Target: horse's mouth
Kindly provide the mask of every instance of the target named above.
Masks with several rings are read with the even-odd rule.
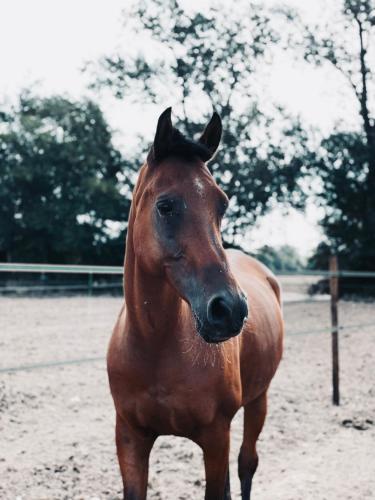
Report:
[[[241,333],[243,328],[243,324],[233,332],[228,332],[226,331],[221,333],[217,331],[217,329],[208,328],[195,312],[192,309],[193,316],[195,323],[195,328],[198,335],[207,343],[214,344],[218,344],[226,341],[231,339],[231,338],[235,337]]]
[[[234,337],[232,336],[226,336],[228,337],[220,336],[220,337],[218,336],[216,337],[200,334],[204,341],[211,344],[218,344],[226,341],[232,338]]]
[[[213,333],[205,331],[198,332],[205,342],[209,343],[218,344],[229,340],[237,336],[241,333],[242,329],[241,327],[241,329],[233,333],[227,334],[217,334],[217,332]]]

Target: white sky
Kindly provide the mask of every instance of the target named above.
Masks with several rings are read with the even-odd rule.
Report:
[[[80,71],[85,62],[97,60],[101,55],[108,54],[121,44],[121,11],[127,4],[127,0],[0,0],[0,103],[6,99],[14,99],[20,89],[35,86],[35,91],[46,94],[60,93],[78,97],[89,94],[87,89],[88,77]],[[291,112],[300,115],[306,124],[319,127],[324,133],[328,133],[335,123],[345,122],[353,124],[356,110],[354,100],[340,76],[330,71],[313,69],[295,62],[289,56],[280,54],[276,59],[268,77],[264,83],[265,92],[269,92],[271,99],[284,105]],[[319,216],[318,210],[311,205],[304,215],[294,211],[287,217],[279,211],[273,212],[264,218],[259,228],[251,233],[249,248],[258,247],[263,244],[278,245],[286,243],[293,245],[304,255],[310,253],[322,237],[316,223]],[[121,142],[122,150],[126,152],[126,145],[131,144],[139,133],[146,134],[151,141],[159,109],[136,108],[120,102],[107,98],[100,102],[112,126],[118,131],[117,142]],[[318,21],[328,5],[322,0],[285,0],[284,4],[299,8],[305,21]],[[263,4],[272,5],[276,0],[263,0]],[[337,5],[338,0],[331,0],[330,7]],[[193,0],[198,5],[208,2]]]

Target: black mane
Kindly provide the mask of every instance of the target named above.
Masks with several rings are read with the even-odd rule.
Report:
[[[189,161],[191,161],[197,158],[206,163],[212,156],[212,152],[202,143],[188,139],[180,132],[177,129],[173,128],[171,139],[167,144],[163,145],[163,150],[156,158],[154,147],[152,147],[148,155],[148,162],[159,163],[167,158],[172,156]]]

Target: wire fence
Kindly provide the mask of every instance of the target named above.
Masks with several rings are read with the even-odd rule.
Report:
[[[92,357],[85,357],[61,360],[53,360],[45,362],[16,365],[17,366],[0,367],[0,373],[10,373],[24,371],[30,371],[48,368],[55,368],[72,365],[76,365],[106,361],[104,356],[94,356]],[[302,336],[309,335],[328,334],[333,331],[328,328],[323,330],[320,328],[318,329],[304,330],[291,332],[287,333],[287,337]],[[341,326],[337,328],[338,332],[370,328],[374,327],[374,322],[369,323],[364,323],[352,325]]]
[[[0,296],[23,296],[64,294],[85,294],[89,297],[96,293],[122,293],[123,285],[123,268],[115,266],[48,265],[42,264],[28,264],[0,263]],[[337,308],[337,297],[333,301],[332,284],[341,278],[354,278],[353,290],[358,289],[358,279],[362,290],[374,286],[366,283],[366,279],[375,280],[375,272],[353,271],[332,269],[330,270],[306,270],[297,272],[282,272],[277,275],[283,286],[284,306],[322,302],[331,303],[331,308]],[[0,367],[0,373],[9,373],[99,362],[103,362],[105,358],[101,356],[82,357],[25,364],[18,364]],[[323,328],[304,329],[287,332],[286,337],[330,334],[334,340],[339,333],[356,330],[375,332],[375,313],[374,321],[361,323],[340,325],[332,323]],[[308,291],[322,279],[331,284],[328,293],[312,295]],[[338,363],[338,358],[333,360],[333,364]]]

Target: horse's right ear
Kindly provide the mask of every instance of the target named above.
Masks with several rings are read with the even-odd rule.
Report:
[[[173,127],[171,119],[171,112],[173,108],[169,107],[159,116],[156,132],[152,149],[152,159],[157,162],[166,156],[172,142],[173,132]]]
[[[208,149],[211,154],[211,160],[214,156],[220,143],[222,132],[222,123],[219,114],[215,111],[211,119],[200,138],[199,141],[202,144]]]

